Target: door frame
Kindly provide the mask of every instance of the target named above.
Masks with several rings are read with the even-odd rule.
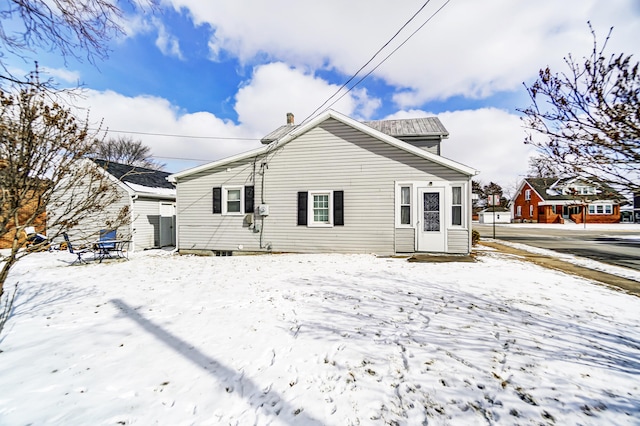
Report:
[[[416,210],[418,215],[416,223],[416,252],[446,252],[447,248],[446,232],[447,226],[447,209],[445,208],[447,201],[446,188],[442,186],[419,186],[417,189],[417,203],[418,207]],[[439,193],[439,231],[424,231],[424,193]]]
[[[158,235],[160,247],[169,246],[175,246],[176,242],[176,223],[175,216],[176,206],[175,202],[160,202],[159,207],[159,235]],[[169,209],[171,214],[167,215]],[[167,241],[166,236],[170,236]]]

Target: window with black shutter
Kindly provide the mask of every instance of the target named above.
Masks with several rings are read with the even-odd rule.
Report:
[[[344,191],[333,191],[333,214],[334,226],[344,226]]]
[[[308,192],[298,192],[297,218],[297,225],[307,226],[307,214]]]
[[[245,186],[244,189],[244,201],[245,213],[254,213],[254,186]]]
[[[222,212],[222,188],[220,187],[214,187],[213,190],[213,214],[221,214]]]

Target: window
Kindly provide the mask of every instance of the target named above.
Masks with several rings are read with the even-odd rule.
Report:
[[[344,191],[310,191],[308,192],[298,192],[298,207],[297,224],[312,227],[321,227],[344,226]]]
[[[531,199],[531,191],[532,190],[528,189],[526,190],[525,191],[525,200],[527,201]]]
[[[517,217],[521,217],[522,215],[522,206],[517,206],[516,209],[516,215]]]
[[[312,223],[330,224],[329,205],[329,200],[330,194],[313,194],[313,219]]]
[[[234,215],[241,215],[254,212],[254,186],[230,186],[228,187],[219,187],[213,188],[213,214]]]
[[[452,187],[452,225],[457,226],[462,226],[462,187]]]
[[[226,213],[241,213],[241,189],[226,189]]]
[[[532,205],[530,205],[529,217],[532,218],[533,216],[534,210],[534,206]]]
[[[400,224],[407,225],[411,224],[411,186],[404,186],[400,188]]]
[[[604,214],[611,215],[613,212],[613,205],[611,204],[589,204],[588,206],[588,210],[589,214]]]

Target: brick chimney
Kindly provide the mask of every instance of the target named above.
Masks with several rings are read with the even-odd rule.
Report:
[[[287,125],[294,125],[294,114],[289,112],[289,113],[286,114],[286,121]]]

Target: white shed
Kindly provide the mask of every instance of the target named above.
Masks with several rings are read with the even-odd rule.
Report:
[[[495,207],[495,213],[493,207],[490,207],[479,212],[479,222],[484,224],[499,223],[511,223],[512,215],[510,210],[503,207]]]

